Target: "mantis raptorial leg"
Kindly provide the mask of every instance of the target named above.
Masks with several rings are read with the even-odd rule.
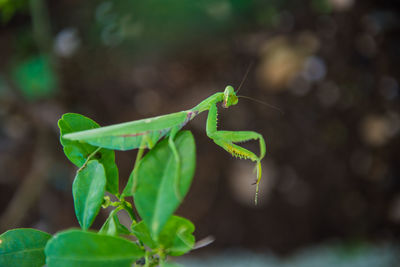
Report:
[[[212,105],[209,110],[207,121],[207,129],[206,127],[207,136],[211,138],[216,144],[220,146],[232,155],[241,158],[245,159],[249,159],[257,163],[256,167],[257,173],[256,190],[256,194],[255,201],[257,205],[257,199],[259,187],[259,183],[261,179],[261,167],[260,160],[264,157],[265,153],[265,143],[263,137],[259,134],[255,132],[251,131],[217,131],[217,109],[216,105]],[[259,140],[260,148],[260,157],[257,156],[252,152],[234,143],[239,142],[249,141],[250,140]]]

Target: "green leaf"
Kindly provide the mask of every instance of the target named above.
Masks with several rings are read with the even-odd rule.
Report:
[[[15,266],[22,267],[27,266],[25,267],[43,266],[45,263],[44,249],[47,242],[51,237],[50,234],[34,229],[26,229],[22,228],[20,229],[16,229],[10,230],[0,235],[0,266],[4,266],[11,267]]]
[[[47,267],[69,267],[73,266],[88,267],[106,266],[109,267],[130,267],[133,263],[135,261],[143,257],[145,252],[135,244],[125,239],[118,237],[77,230],[68,230],[54,236],[48,243],[45,249]]]
[[[79,114],[73,113],[65,113],[58,122],[58,125],[60,129],[60,142],[64,147],[69,146],[76,147],[76,153],[73,157],[68,154],[65,155],[71,160],[71,162],[80,167],[83,165],[89,155],[95,151],[97,147],[90,145],[86,143],[82,143],[78,141],[73,141],[63,138],[63,135],[74,132],[90,129],[99,128],[100,126],[95,122],[89,118]]]
[[[99,229],[99,233],[104,234],[117,236],[120,235],[127,235],[131,234],[129,230],[123,225],[120,222],[118,218],[117,213],[118,212],[116,209],[112,211],[100,230]]]
[[[195,228],[192,222],[182,217],[176,216],[172,216],[168,221],[164,227],[158,238],[158,243],[161,247],[165,249],[168,255],[174,256],[178,256],[182,255],[192,249],[195,243],[195,238],[192,233],[194,232]]]
[[[164,250],[167,255],[175,256],[179,256],[184,254],[192,249],[195,243],[195,238],[192,233],[194,232],[195,228],[193,224],[188,220],[182,217],[176,216],[171,216],[165,225],[158,237],[158,240],[155,242],[156,238],[153,238],[145,223],[142,221],[132,226],[132,230],[136,237],[141,241],[148,246],[153,249],[160,248]]]
[[[101,127],[96,122],[82,115],[74,113],[65,113],[58,122],[60,130],[60,141],[64,148],[64,153],[70,161],[78,167],[81,167],[86,161],[89,155],[91,155],[98,147],[82,142],[69,140],[62,138],[63,135],[74,132],[97,128]],[[115,163],[115,154],[113,150],[103,148],[97,152],[94,158],[98,160],[102,163],[105,169],[107,180],[106,190],[113,194],[117,194],[119,190],[118,187],[118,169]]]
[[[141,161],[138,167],[138,180],[136,192],[134,193],[135,204],[139,214],[149,228],[152,235],[156,237],[170,217],[180,204],[182,200],[178,198],[175,191],[176,185],[176,165],[175,160],[167,139],[165,139],[149,152],[146,155]],[[184,197],[188,191],[193,177],[195,166],[195,144],[193,136],[190,131],[182,131],[175,137],[175,142],[180,158],[181,163],[179,188],[180,196]]]
[[[72,187],[74,200],[75,212],[78,220],[81,227],[85,230],[89,228],[93,222],[99,211],[104,197],[106,180],[105,173],[103,165],[96,160],[90,160],[86,166],[82,170],[78,171]]]
[[[133,196],[133,190],[132,190],[134,186],[134,175],[135,167],[130,174],[128,181],[121,195],[121,197]]]

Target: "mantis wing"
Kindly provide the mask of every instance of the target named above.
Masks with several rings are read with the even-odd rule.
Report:
[[[102,127],[94,129],[77,132],[64,135],[63,138],[73,140],[77,140],[88,143],[92,145],[110,149],[123,150],[127,150],[139,148],[152,148],[157,142],[159,140],[170,132],[171,128],[176,127],[182,128],[191,118],[193,113],[190,111],[183,111],[166,115],[145,119]]]

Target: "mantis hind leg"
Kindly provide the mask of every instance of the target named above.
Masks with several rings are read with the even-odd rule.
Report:
[[[177,133],[179,132],[180,128],[172,128],[169,134],[168,144],[173,154],[176,168],[175,181],[174,180],[175,192],[176,196],[179,200],[183,199],[180,193],[180,157],[175,144],[174,139]],[[131,188],[129,193],[133,195],[136,191],[138,180],[137,171],[145,148],[149,148],[151,150],[155,145],[149,136],[145,135],[142,140],[139,149],[135,163],[134,171],[133,169],[132,174],[132,182],[131,180],[131,176],[128,183],[132,183]],[[124,189],[123,194],[127,195],[127,194]]]
[[[122,196],[129,195],[133,195],[136,191],[138,181],[137,170],[138,172],[138,167],[142,158],[145,149],[148,148],[151,150],[154,146],[155,145],[151,139],[148,135],[144,135],[141,141],[138,151],[136,159],[134,164],[134,168],[131,174],[132,177],[129,178],[128,183],[122,194]]]
[[[180,192],[180,170],[181,164],[180,157],[175,144],[174,139],[176,135],[179,131],[181,129],[177,128],[173,128],[170,133],[169,136],[168,143],[173,153],[176,166],[176,172],[174,184],[175,188],[175,194],[178,200],[182,201],[182,196]]]

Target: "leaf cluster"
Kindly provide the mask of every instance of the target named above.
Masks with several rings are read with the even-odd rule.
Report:
[[[72,188],[75,211],[81,229],[70,229],[52,235],[38,230],[22,228],[8,231],[0,235],[0,266],[63,266],[144,266],[176,266],[166,260],[168,256],[180,256],[193,249],[195,241],[193,234],[195,227],[188,219],[173,215],[187,193],[191,184],[195,168],[195,141],[190,131],[182,131],[177,134],[174,141],[181,160],[179,169],[166,139],[154,146],[144,157],[138,156],[128,181],[120,194],[118,169],[115,163],[115,154],[113,150],[93,146],[83,142],[64,139],[64,134],[100,127],[96,122],[79,114],[67,113],[59,120],[60,140],[66,157],[78,167]],[[100,230],[96,231],[89,229],[101,210],[109,207],[113,207]],[[131,225],[123,225],[117,216],[121,212],[127,212],[131,219]],[[133,197],[134,202],[129,202],[128,197]]]

